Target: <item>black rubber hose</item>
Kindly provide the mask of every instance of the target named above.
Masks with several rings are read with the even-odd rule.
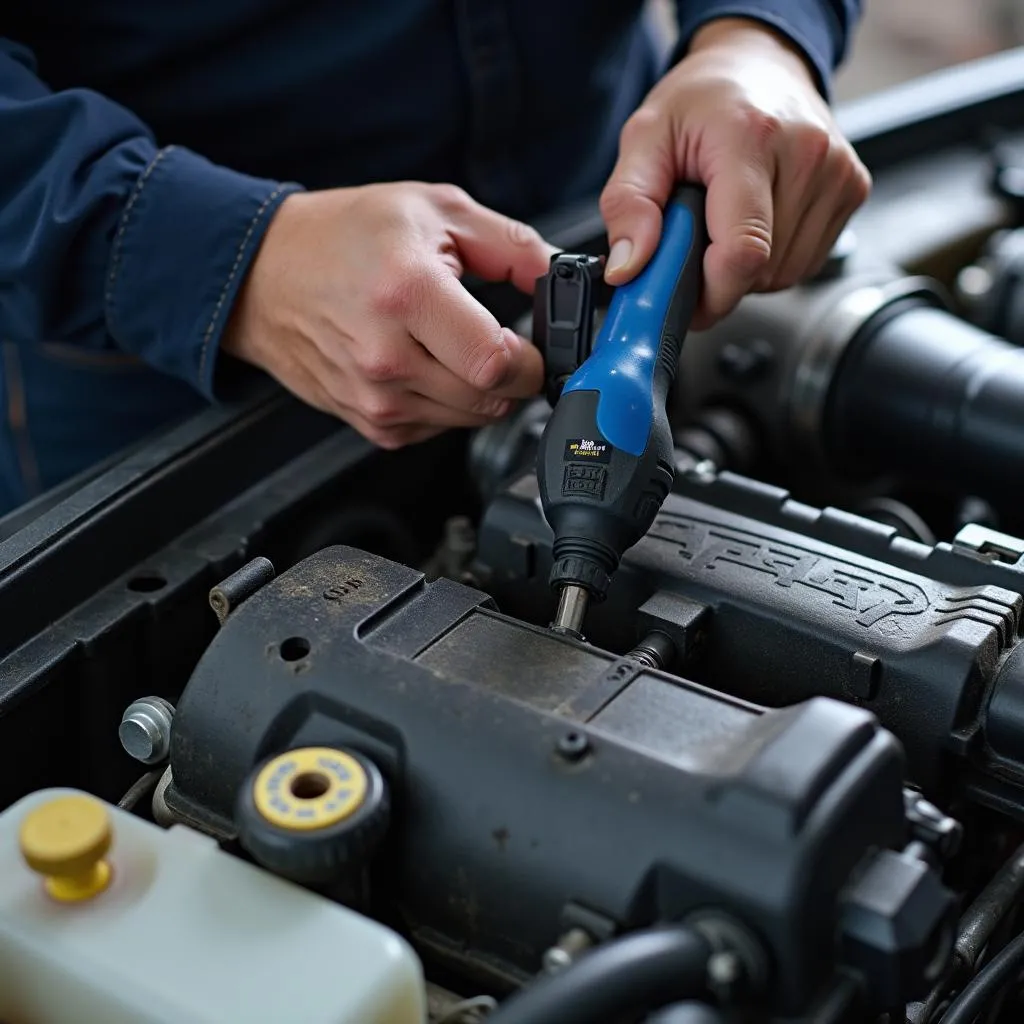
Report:
[[[1003,989],[1013,981],[1016,976],[1024,967],[1024,932],[1005,946],[974,978],[953,1002],[942,1017],[939,1024],[973,1024],[976,1019],[998,996]]]
[[[896,471],[923,482],[945,481],[954,486],[958,493],[980,495],[998,504],[1019,497],[1020,481],[1024,475],[1024,351],[941,310],[912,306],[893,309],[890,315],[869,326],[851,344],[835,374],[827,404],[824,442],[837,469],[867,474]]]
[[[952,959],[949,969],[924,1002],[908,1006],[907,1024],[927,1024],[951,991],[963,984],[973,975],[977,961],[1001,925],[1009,922],[1008,916],[1018,905],[1024,890],[1024,845],[1020,845],[1003,864],[995,875],[977,896],[960,918]]]
[[[606,1024],[620,1015],[645,1013],[682,1000],[698,997],[705,991],[707,962],[711,951],[709,944],[693,930],[684,926],[670,926],[634,933],[599,946],[562,971],[529,984],[501,1005],[488,1018],[488,1024]]]
[[[1024,889],[1024,844],[1016,850],[972,903],[961,919],[955,945],[955,955],[958,969],[973,970],[979,956],[1006,915],[1016,907]]]

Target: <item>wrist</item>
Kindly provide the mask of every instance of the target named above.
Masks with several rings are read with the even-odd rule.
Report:
[[[692,37],[687,52],[689,56],[698,53],[722,51],[734,56],[739,51],[747,51],[767,56],[805,76],[812,87],[818,89],[818,76],[814,66],[801,48],[785,35],[764,22],[745,17],[723,17],[710,20],[699,27]]]

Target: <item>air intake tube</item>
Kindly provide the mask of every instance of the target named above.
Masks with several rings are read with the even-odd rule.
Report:
[[[860,474],[897,470],[912,479],[953,483],[961,493],[972,493],[1000,504],[1020,496],[1024,487],[1024,351],[943,311],[910,298],[873,318],[850,343],[835,373],[825,405],[824,442],[832,464],[845,472]]]

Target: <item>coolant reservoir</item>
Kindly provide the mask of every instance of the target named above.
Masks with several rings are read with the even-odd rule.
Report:
[[[426,1014],[421,966],[411,948],[396,934],[374,922],[221,851],[213,840],[179,825],[168,831],[77,791],[53,789],[34,793],[0,814],[0,1024],[380,1024],[423,1024]]]

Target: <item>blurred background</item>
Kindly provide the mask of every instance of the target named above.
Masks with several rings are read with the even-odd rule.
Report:
[[[864,0],[865,12],[851,56],[836,77],[836,100],[851,99],[919,76],[928,72],[1024,44],[1024,0]],[[669,0],[652,0],[655,18],[670,32]]]

